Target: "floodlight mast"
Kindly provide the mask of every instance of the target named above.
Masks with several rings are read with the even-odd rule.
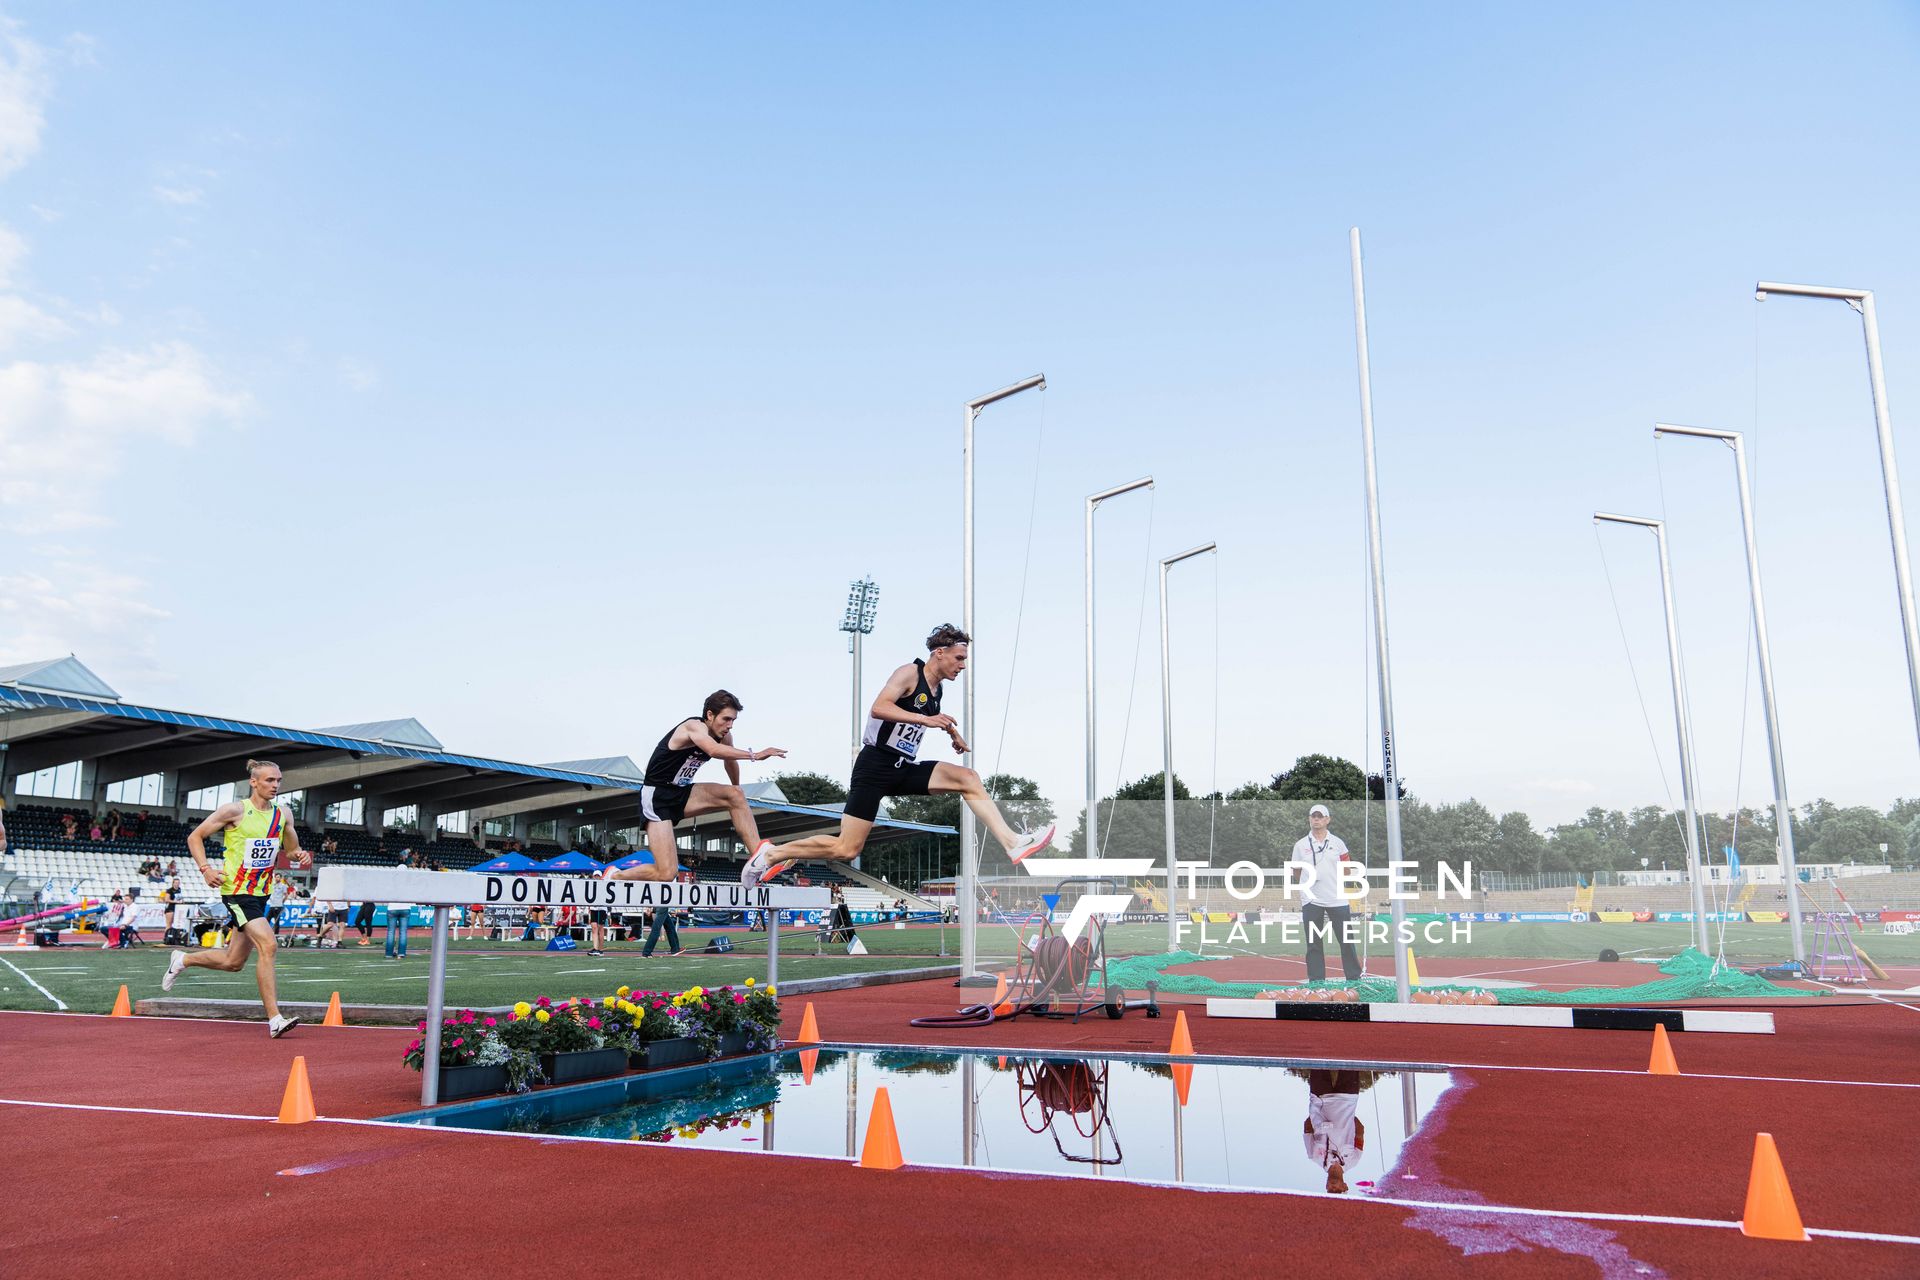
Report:
[[[1153,488],[1154,480],[1149,476],[1101,491],[1086,498],[1084,511],[1085,545],[1084,579],[1086,680],[1086,787],[1085,850],[1075,850],[1078,857],[1099,857],[1097,798],[1097,754],[1095,676],[1095,567],[1094,512],[1104,502],[1134,491]]]
[[[975,622],[975,494],[974,425],[981,410],[1004,399],[1032,389],[1046,389],[1045,374],[1037,374],[970,401],[965,405],[963,444],[963,596],[962,627],[971,637]],[[956,897],[960,912],[975,912],[977,823],[970,809],[962,805],[960,819],[960,869]],[[970,643],[969,671],[964,675],[961,730],[968,747],[961,760],[969,768],[974,766],[975,689],[977,682],[973,647]],[[971,917],[962,916],[962,977],[972,977],[977,971],[977,932],[967,924]]]
[[[878,589],[870,575],[851,584],[845,614],[838,630],[849,634],[849,650],[852,656],[852,753],[857,755],[863,743],[866,704],[862,697],[862,638],[872,633],[877,613]]]
[[[1163,733],[1163,773],[1164,827],[1167,864],[1168,952],[1177,951],[1179,942],[1175,904],[1177,896],[1177,873],[1174,777],[1173,768],[1172,703],[1170,683],[1170,656],[1167,582],[1170,568],[1187,560],[1217,551],[1217,543],[1209,542],[1160,560],[1158,577]]]
[[[1719,441],[1732,447],[1736,463],[1736,476],[1744,536],[1755,641],[1761,679],[1764,717],[1768,735],[1780,863],[1786,885],[1794,960],[1804,968],[1806,960],[1795,854],[1766,619],[1753,518],[1751,485],[1743,438],[1740,432],[1656,423],[1655,436],[1678,435]]]
[[[1702,954],[1710,954],[1702,870],[1705,860],[1699,844],[1694,762],[1687,702],[1678,639],[1676,609],[1665,523],[1656,519],[1598,512],[1593,517],[1596,524],[1605,522],[1646,528],[1653,532],[1657,542],[1683,794],[1685,825],[1685,849],[1693,903],[1695,944]]]
[[[1756,284],[1756,298],[1762,300],[1772,294],[1840,300],[1859,313],[1862,319],[1899,604],[1916,732],[1920,736],[1920,616],[1917,616],[1902,503],[1873,292],[1866,290],[1769,282]]]

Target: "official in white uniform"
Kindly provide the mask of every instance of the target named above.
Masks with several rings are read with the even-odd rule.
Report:
[[[1352,913],[1340,889],[1341,865],[1348,861],[1348,847],[1330,831],[1330,814],[1326,806],[1315,804],[1310,811],[1310,834],[1296,843],[1289,861],[1314,868],[1312,882],[1303,891],[1302,915],[1306,931],[1306,965],[1310,982],[1325,979],[1325,944],[1330,933],[1339,942],[1345,980],[1356,981],[1363,975],[1359,953],[1347,930]]]

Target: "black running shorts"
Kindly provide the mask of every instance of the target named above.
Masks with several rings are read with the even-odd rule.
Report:
[[[867,747],[857,756],[852,773],[844,813],[848,816],[870,822],[875,820],[881,800],[888,796],[928,795],[937,763],[931,761],[917,762],[885,748]]]

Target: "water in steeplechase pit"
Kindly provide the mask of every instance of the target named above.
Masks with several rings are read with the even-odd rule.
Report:
[[[1258,1189],[1284,1189],[1372,1194],[1398,1160],[1411,1126],[1416,1130],[1451,1084],[1446,1070],[1261,1063],[1191,1064],[1182,1105],[1175,1064],[1112,1057],[1038,1056],[916,1049],[818,1049],[809,1073],[798,1051],[438,1109],[404,1117],[415,1122],[732,1151],[846,1158],[859,1155],[879,1086],[888,1091],[903,1158],[912,1164]]]

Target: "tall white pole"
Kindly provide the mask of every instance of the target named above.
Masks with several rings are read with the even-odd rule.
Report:
[[[852,729],[851,751],[856,757],[863,746],[865,712],[866,708],[862,700],[862,634],[856,630],[851,637],[852,671],[852,691],[851,695]]]
[[[1172,723],[1172,702],[1170,684],[1170,656],[1167,583],[1170,568],[1185,560],[1216,551],[1217,544],[1211,542],[1159,560],[1158,583],[1163,753],[1164,830],[1167,867],[1168,952],[1177,951],[1179,942],[1176,911],[1177,889],[1177,865]]]
[[[1685,816],[1685,850],[1693,905],[1695,945],[1704,954],[1711,955],[1702,872],[1704,860],[1699,845],[1695,782],[1696,775],[1685,686],[1679,648],[1675,601],[1665,525],[1661,520],[1596,512],[1594,522],[1610,522],[1649,528],[1656,536],[1662,587]]]
[[[1098,857],[1100,848],[1098,837],[1098,796],[1095,673],[1096,668],[1095,625],[1095,557],[1094,514],[1099,505],[1106,500],[1135,490],[1153,488],[1152,477],[1143,478],[1086,497],[1084,512],[1085,547],[1084,576],[1086,684],[1085,699],[1086,736],[1086,781],[1085,850],[1075,850],[1079,857]]]
[[[1382,534],[1379,507],[1360,230],[1356,227],[1349,230],[1358,359],[1371,586],[1374,611],[1383,781],[1389,872],[1397,871],[1403,856],[1396,749],[1393,720]],[[1409,949],[1404,927],[1405,908],[1400,896],[1390,893],[1396,975],[1396,999],[1402,1003],[1410,1002]]]
[[[1779,727],[1763,593],[1754,526],[1749,471],[1741,433],[1666,424],[1656,424],[1655,435],[1672,434],[1719,440],[1730,445],[1734,453],[1749,580],[1750,596],[1774,789],[1774,802],[1782,876],[1786,883],[1794,961],[1804,966],[1806,960],[1797,867]]]
[[[969,402],[965,407],[963,448],[963,628],[971,637],[975,623],[975,539],[974,426],[979,412],[992,403],[1027,390],[1046,387],[1045,374],[1037,374]],[[975,976],[977,969],[977,823],[970,809],[962,805],[960,823],[960,872],[956,898],[962,945],[962,978]],[[964,676],[961,731],[969,749],[963,753],[963,764],[970,768],[974,766],[975,689],[977,683],[975,661],[978,646],[969,643],[969,670]]]
[[[1763,282],[1756,285],[1756,296],[1763,299],[1772,293],[1843,300],[1862,316],[1896,582],[1916,731],[1920,735],[1920,620],[1917,616],[1889,409],[1887,401],[1874,296],[1871,291]]]

